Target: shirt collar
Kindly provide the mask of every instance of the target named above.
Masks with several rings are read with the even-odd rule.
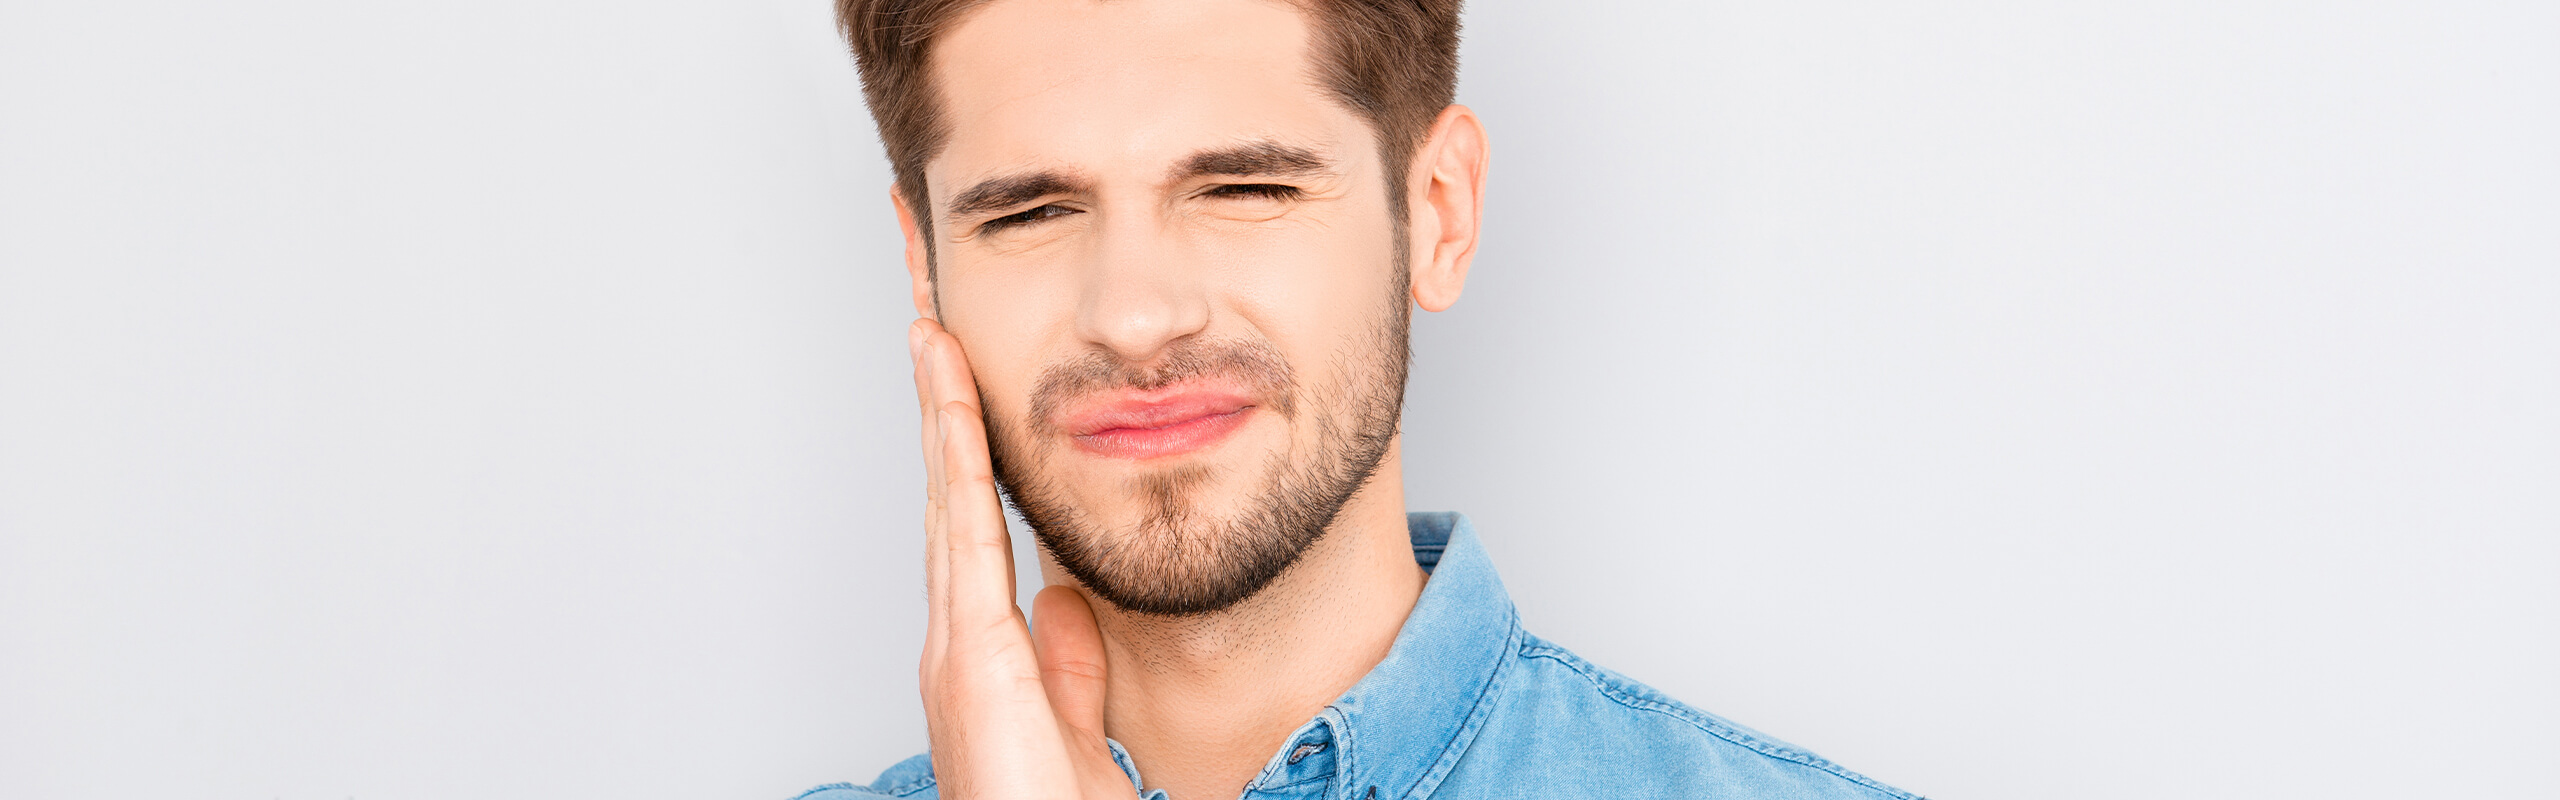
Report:
[[[1292,736],[1249,787],[1271,789],[1328,777],[1338,800],[1408,800],[1428,796],[1449,773],[1485,721],[1522,634],[1507,594],[1467,520],[1457,512],[1408,513],[1408,528],[1417,563],[1431,574],[1421,595],[1400,630],[1388,655],[1355,685]]]

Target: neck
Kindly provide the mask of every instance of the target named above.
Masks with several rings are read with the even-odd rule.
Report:
[[[1129,750],[1149,788],[1163,788],[1176,800],[1217,800],[1236,796],[1291,734],[1349,688],[1385,657],[1422,589],[1426,577],[1414,561],[1404,516],[1399,445],[1392,447],[1366,485],[1341,510],[1330,529],[1294,565],[1255,596],[1231,608],[1209,615],[1174,618],[1135,614],[1098,602],[1094,607],[1107,655],[1106,733]],[[1071,582],[1052,562],[1043,567],[1050,583]]]

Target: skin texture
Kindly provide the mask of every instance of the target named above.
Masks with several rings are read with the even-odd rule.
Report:
[[[937,265],[895,191],[919,319],[911,329],[927,475],[928,636],[918,673],[941,788],[948,797],[1130,796],[1102,741],[1106,733],[1128,748],[1150,784],[1184,800],[1234,796],[1293,731],[1382,659],[1425,582],[1406,541],[1399,452],[1393,443],[1318,540],[1256,595],[1208,614],[1137,613],[1094,599],[1049,557],[1030,626],[1013,603],[1011,550],[989,456],[989,418],[1038,437],[1028,420],[1037,379],[1052,366],[1099,353],[1138,370],[1160,364],[1186,340],[1252,341],[1270,347],[1304,385],[1350,385],[1375,352],[1396,262],[1386,191],[1407,194],[1411,274],[1401,293],[1427,311],[1456,302],[1474,249],[1487,156],[1482,127],[1464,106],[1443,111],[1404,176],[1385,176],[1372,129],[1312,80],[1305,19],[1291,6],[1259,0],[1001,0],[972,12],[937,38],[934,68],[953,135],[928,168]],[[1318,449],[1314,408],[1290,416],[1257,407],[1209,445],[1158,458],[1112,457],[1056,441],[1038,470],[1063,501],[1105,533],[1136,530],[1157,504],[1139,490],[1149,477],[1180,472],[1198,514],[1238,515],[1253,504],[1272,460]],[[1279,175],[1191,174],[1182,168],[1199,152],[1270,142],[1321,156],[1324,168]],[[1034,196],[953,215],[953,198],[991,180],[1043,173],[1068,178]],[[1281,196],[1220,188],[1277,184],[1295,191]],[[1006,216],[1030,222],[992,231],[981,223]]]

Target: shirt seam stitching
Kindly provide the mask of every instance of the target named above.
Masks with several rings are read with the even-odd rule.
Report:
[[[1523,646],[1522,657],[1551,659],[1581,676],[1607,697],[1632,709],[1660,714],[1689,724],[1710,735],[1744,747],[1768,757],[1790,762],[1829,773],[1873,791],[1904,800],[1920,800],[1915,796],[1882,784],[1810,753],[1776,745],[1734,729],[1699,718],[1685,707],[1647,698],[1637,697],[1617,686],[1617,682],[1595,673],[1570,652],[1548,643],[1534,642]]]
[[[1326,781],[1333,776],[1326,774],[1316,774],[1289,783],[1263,787],[1259,787],[1254,791],[1275,792],[1280,790],[1298,787],[1311,783]]]

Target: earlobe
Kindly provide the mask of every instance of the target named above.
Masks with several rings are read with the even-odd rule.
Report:
[[[904,257],[907,270],[910,274],[912,298],[918,317],[939,320],[934,300],[933,273],[928,246],[903,193],[894,183],[889,189],[889,197],[905,242]]]
[[[1424,310],[1438,312],[1453,306],[1462,292],[1478,239],[1485,177],[1490,155],[1482,124],[1468,107],[1454,104],[1443,110],[1415,157],[1416,181],[1422,193],[1415,207],[1416,258],[1413,270],[1412,298]]]

